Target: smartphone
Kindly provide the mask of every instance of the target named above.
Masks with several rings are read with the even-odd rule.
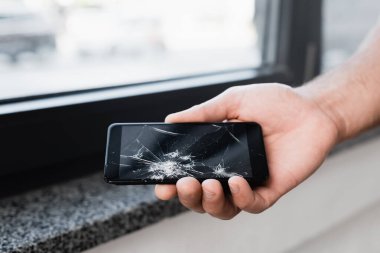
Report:
[[[189,176],[202,181],[206,179],[217,179],[225,186],[230,177],[237,175],[245,178],[252,187],[263,184],[268,177],[268,169],[261,127],[256,123],[225,122],[227,123],[176,123],[172,124],[162,123],[120,123],[109,125],[107,143],[104,175],[106,183],[119,184],[175,184],[178,179]]]

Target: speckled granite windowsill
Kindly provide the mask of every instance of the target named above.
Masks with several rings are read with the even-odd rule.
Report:
[[[155,199],[152,186],[115,186],[104,183],[102,174],[98,173],[87,177],[29,192],[16,196],[0,200],[0,252],[79,252],[156,222],[166,217],[172,216],[185,210],[176,200],[165,202]]]

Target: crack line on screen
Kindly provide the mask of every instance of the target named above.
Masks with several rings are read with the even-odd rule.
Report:
[[[189,151],[193,147],[202,146],[204,136],[196,137],[191,136],[185,133],[176,132],[145,125],[136,138],[133,144],[126,145],[127,150],[135,148],[137,151],[130,155],[120,154],[120,165],[123,167],[132,167],[131,173],[137,178],[143,178],[153,180],[176,179],[188,176],[192,177],[203,176],[214,178],[222,178],[236,176],[244,176],[244,175],[229,171],[229,166],[225,164],[225,157],[229,150],[229,145],[214,156],[221,156],[220,160],[213,163],[215,165],[205,164],[202,154],[194,155]],[[212,141],[218,142],[230,135],[229,141],[242,145],[240,140],[225,126],[221,126],[213,124],[215,128],[214,132],[218,138]],[[178,143],[175,142],[176,138],[182,138],[189,144],[178,147]],[[163,149],[161,145],[162,139],[169,143],[174,142],[170,146]],[[154,142],[150,140],[154,137],[161,138]],[[150,144],[143,143],[144,139],[150,141]],[[152,148],[147,146],[155,144]]]

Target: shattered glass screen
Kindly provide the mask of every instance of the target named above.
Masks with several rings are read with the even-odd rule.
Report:
[[[199,178],[227,178],[236,175],[247,177],[252,177],[252,171],[250,161],[247,139],[246,125],[242,124],[226,123],[218,124],[170,124],[136,125],[123,126],[120,154],[120,162],[119,175],[120,179],[129,180],[147,179],[160,181],[166,179],[176,179],[187,176]]]

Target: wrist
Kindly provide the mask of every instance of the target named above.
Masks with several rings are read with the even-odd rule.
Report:
[[[350,138],[380,123],[380,91],[379,87],[380,81],[380,47],[378,46],[380,41],[380,26],[374,29],[361,46],[361,47],[348,61],[339,67],[313,80],[307,84],[295,90],[315,104],[334,124],[338,134],[338,138],[337,142]]]
[[[380,89],[377,88],[379,81],[373,73],[379,73],[376,71],[368,71],[369,68],[363,62],[361,55],[358,57],[354,57],[340,67],[325,74],[298,88],[300,93],[317,105],[326,116],[335,124],[338,135],[338,142],[351,138],[379,123],[380,117],[378,110],[380,103]]]
[[[350,130],[351,123],[348,121],[348,117],[346,115],[346,111],[345,104],[347,101],[346,95],[344,91],[344,83],[352,83],[352,81],[346,80],[347,77],[342,78],[341,72],[337,71],[333,71],[325,74],[296,89],[297,92],[316,106],[326,117],[329,122],[335,129],[337,136],[335,140],[336,144],[346,139],[351,135]]]

